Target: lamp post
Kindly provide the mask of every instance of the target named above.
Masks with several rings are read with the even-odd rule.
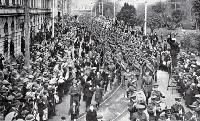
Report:
[[[102,1],[102,15],[103,17],[104,10],[104,6],[103,3],[104,5],[103,0]]]
[[[144,25],[144,35],[148,34],[147,33],[147,1],[145,1],[145,12]]]
[[[26,65],[29,69],[30,65],[30,22],[29,24],[30,20],[29,7],[29,0],[25,0],[25,67]]]
[[[54,21],[55,23],[54,16],[54,3],[55,5],[54,0],[52,0],[52,38],[54,38],[55,29],[54,26]]]

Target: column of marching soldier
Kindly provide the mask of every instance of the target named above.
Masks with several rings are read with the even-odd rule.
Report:
[[[170,36],[162,42],[158,41],[158,37],[150,35],[149,37],[150,47],[145,49],[147,50],[142,52],[143,54],[142,58],[148,59],[150,60],[143,63],[142,67],[142,71],[141,78],[138,80],[138,78],[130,78],[130,72],[126,74],[127,78],[128,78],[126,83],[127,89],[127,95],[130,99],[129,111],[130,113],[130,120],[133,121],[148,121],[146,120],[155,121],[196,121],[200,120],[199,109],[200,104],[199,79],[199,65],[197,65],[195,53],[187,52],[188,54],[184,52],[179,54],[180,50],[179,46],[175,39]],[[157,69],[159,69],[168,72],[172,79],[176,79],[178,92],[182,95],[186,105],[190,110],[189,112],[185,112],[185,108],[181,103],[181,97],[175,98],[176,103],[169,108],[161,99],[166,97],[158,90],[157,79],[156,75]],[[142,91],[137,89],[138,85],[138,81],[142,81],[141,87]],[[154,61],[156,63],[152,63],[149,61]],[[152,64],[153,64],[154,68],[151,67]],[[155,54],[152,52],[155,51]]]

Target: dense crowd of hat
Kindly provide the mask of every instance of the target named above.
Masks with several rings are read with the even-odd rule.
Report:
[[[177,82],[178,80],[178,92],[182,95],[185,100],[185,103],[188,107],[194,103],[192,102],[195,102],[197,98],[200,98],[200,65],[197,64],[197,58],[196,60],[197,55],[195,53],[189,52],[183,52],[181,53],[180,54],[180,58],[179,56],[178,65],[176,69],[175,67],[175,74],[173,75],[177,75],[174,77]]]
[[[103,65],[103,67],[108,77],[109,73],[114,73],[113,68],[113,62],[119,66],[120,60],[123,54],[117,56],[116,52],[117,53],[124,49],[119,49],[114,52],[115,48],[119,48],[120,43],[123,47],[128,45],[124,44],[119,40],[123,40],[123,37],[129,37],[121,32],[123,31],[114,32],[120,28],[113,28],[106,31],[102,30],[102,31],[111,33],[108,38],[106,33],[102,33],[101,38],[97,35],[98,31],[99,31],[98,26],[102,26],[102,21],[100,22],[94,23],[93,32],[89,31],[86,26],[83,25],[83,23],[79,24],[75,24],[75,26],[70,26],[64,40],[55,39],[54,41],[47,41],[40,43],[36,43],[33,48],[31,54],[31,66],[29,67],[24,66],[23,56],[19,56],[19,58],[12,62],[4,61],[4,64],[1,63],[0,82],[0,114],[1,120],[6,118],[30,121],[35,120],[47,120],[50,116],[55,115],[55,109],[56,103],[62,102],[62,97],[67,94],[71,85],[73,80],[79,80],[80,76],[86,74],[88,69],[92,69],[95,74],[101,70]],[[105,44],[109,39],[113,40],[109,42],[120,42],[115,44],[111,43]],[[116,39],[112,36],[117,35],[117,34],[124,35]],[[116,57],[112,56],[115,52]],[[104,82],[107,86],[109,83]],[[89,75],[91,74],[89,70]]]

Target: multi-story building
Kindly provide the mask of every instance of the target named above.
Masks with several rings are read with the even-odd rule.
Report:
[[[25,38],[25,30],[24,26],[25,18],[25,9],[24,2],[27,0],[0,0],[0,53],[4,54],[5,58],[9,58],[14,55],[16,55],[15,56],[21,53],[24,53],[25,43],[24,36]],[[52,23],[47,21],[51,18],[51,0],[29,0],[30,26],[31,36],[35,36],[38,32],[45,29],[44,23]]]

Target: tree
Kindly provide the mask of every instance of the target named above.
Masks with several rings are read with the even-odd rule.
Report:
[[[176,10],[172,12],[172,18],[173,22],[177,23],[178,24],[182,21],[183,17],[183,12],[180,10]]]
[[[193,3],[193,11],[196,17],[196,22],[198,26],[199,29],[200,21],[200,0],[195,0]]]
[[[134,6],[132,5],[127,4],[129,3],[125,3],[121,10],[117,15],[117,19],[121,21],[124,21],[126,25],[127,24],[131,26],[135,26],[135,25],[137,21],[136,14],[136,10]]]
[[[148,14],[147,21],[147,25],[151,30],[152,33],[155,29],[163,27],[162,26],[162,20],[160,19],[162,19],[160,15],[154,12],[149,12]]]

